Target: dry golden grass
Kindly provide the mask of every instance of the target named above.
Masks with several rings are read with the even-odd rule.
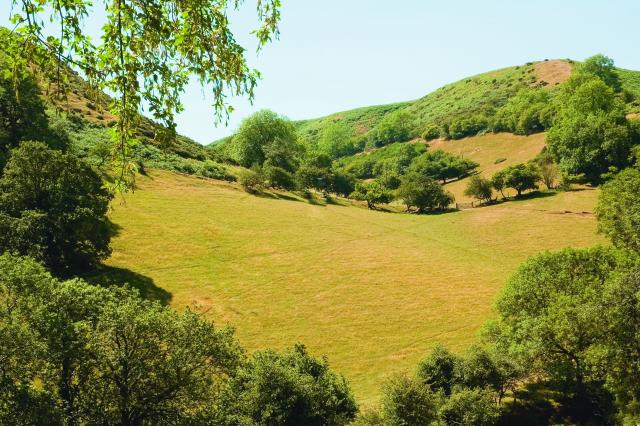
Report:
[[[242,343],[251,350],[265,347],[284,348],[303,341],[315,354],[326,354],[333,367],[348,377],[360,401],[366,405],[376,402],[384,379],[398,370],[411,370],[438,341],[460,351],[475,341],[479,328],[491,314],[494,297],[510,273],[528,256],[546,249],[589,246],[601,240],[595,234],[595,220],[591,214],[563,213],[592,211],[596,190],[574,192],[439,215],[413,215],[376,212],[340,205],[315,205],[301,200],[251,196],[232,185],[155,171],[147,178],[139,178],[140,189],[128,196],[126,204],[115,204],[111,217],[121,229],[113,242],[114,255],[106,262],[111,266],[128,269],[152,278],[154,285],[172,293],[171,304],[176,307],[195,306],[219,323],[233,324]]]

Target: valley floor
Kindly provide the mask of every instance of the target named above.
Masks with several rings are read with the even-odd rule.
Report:
[[[341,205],[317,205],[289,196],[251,196],[233,185],[152,170],[150,177],[139,178],[139,189],[122,203],[115,203],[111,216],[118,229],[106,278],[116,280],[124,277],[149,295],[157,297],[180,309],[188,305],[205,312],[219,324],[233,324],[242,343],[251,350],[264,347],[283,348],[303,341],[315,355],[326,354],[332,366],[349,379],[361,404],[366,406],[377,400],[383,380],[395,372],[413,369],[437,342],[461,351],[473,343],[483,322],[492,315],[493,299],[507,278],[526,257],[547,249],[591,246],[605,240],[596,235],[596,222],[592,213],[598,191],[590,189],[563,193],[544,193],[535,198],[437,215],[415,215],[378,212]]]

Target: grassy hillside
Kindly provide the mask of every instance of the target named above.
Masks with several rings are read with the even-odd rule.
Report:
[[[430,148],[439,149],[459,155],[479,163],[478,173],[485,177],[489,178],[496,172],[508,166],[529,161],[542,151],[545,145],[545,134],[541,133],[528,136],[520,136],[507,133],[500,133],[473,137],[452,141],[437,140],[429,143]],[[469,177],[461,180],[451,182],[445,185],[446,189],[453,193],[458,202],[469,202],[473,200],[463,194],[468,182]],[[506,189],[505,194],[515,195],[515,191],[511,194]]]
[[[124,277],[145,290],[179,308],[192,304],[218,322],[234,324],[242,342],[252,349],[267,347],[283,348],[301,340],[316,353],[327,354],[332,365],[347,376],[360,400],[367,405],[377,399],[382,381],[395,371],[410,369],[439,341],[459,351],[473,343],[481,323],[491,315],[493,298],[515,267],[529,255],[548,249],[590,246],[600,241],[593,215],[569,212],[591,212],[597,194],[595,190],[550,194],[539,198],[439,215],[408,215],[376,212],[342,205],[310,203],[286,194],[258,197],[245,194],[237,186],[158,171],[139,181],[140,189],[127,197],[126,204],[115,203],[111,216],[119,231],[113,242],[114,255],[107,262],[112,268],[102,279]]]

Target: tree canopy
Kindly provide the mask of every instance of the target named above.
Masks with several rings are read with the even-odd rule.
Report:
[[[175,137],[175,115],[183,110],[181,96],[192,77],[212,92],[214,112],[221,118],[232,111],[227,99],[228,94],[252,97],[260,74],[246,64],[245,49],[235,40],[228,12],[241,6],[244,1],[214,0],[149,0],[144,2],[99,0],[93,1],[11,0],[9,10],[16,37],[11,37],[6,49],[14,75],[24,74],[31,66],[57,84],[57,91],[54,95],[64,97],[67,86],[67,67],[81,73],[95,89],[112,94],[111,112],[118,118],[114,150],[118,158],[116,187],[124,187],[136,167],[130,160],[131,147],[135,142],[134,133],[140,120],[139,112],[144,104],[149,111],[165,128],[156,136],[167,143]],[[257,1],[258,27],[255,32],[259,48],[278,35],[280,0]],[[87,27],[94,8],[106,10],[106,19],[97,39],[91,39]]]
[[[92,265],[110,255],[109,245],[111,234],[110,224],[106,216],[111,196],[103,187],[103,181],[91,167],[73,155],[54,150],[39,142],[24,142],[17,148],[13,149],[0,182],[0,251],[9,251],[31,256],[51,268],[57,273],[66,274]]]

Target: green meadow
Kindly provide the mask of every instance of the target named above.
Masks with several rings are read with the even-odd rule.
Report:
[[[292,194],[271,192],[256,196],[245,193],[237,185],[200,179],[163,171],[154,171],[138,180],[138,190],[113,204],[111,217],[117,228],[108,270],[102,278],[123,277],[144,291],[180,309],[188,306],[205,313],[219,324],[233,324],[242,343],[250,350],[269,347],[284,348],[303,341],[316,355],[326,354],[332,366],[348,378],[360,402],[367,406],[377,401],[383,380],[395,372],[412,370],[438,341],[460,352],[476,341],[481,324],[492,315],[493,298],[516,267],[533,253],[565,247],[588,247],[605,240],[596,235],[596,222],[592,212],[598,190],[589,189],[567,192],[543,192],[537,197],[444,214],[414,215],[371,211],[341,200],[330,203],[303,200]]]

